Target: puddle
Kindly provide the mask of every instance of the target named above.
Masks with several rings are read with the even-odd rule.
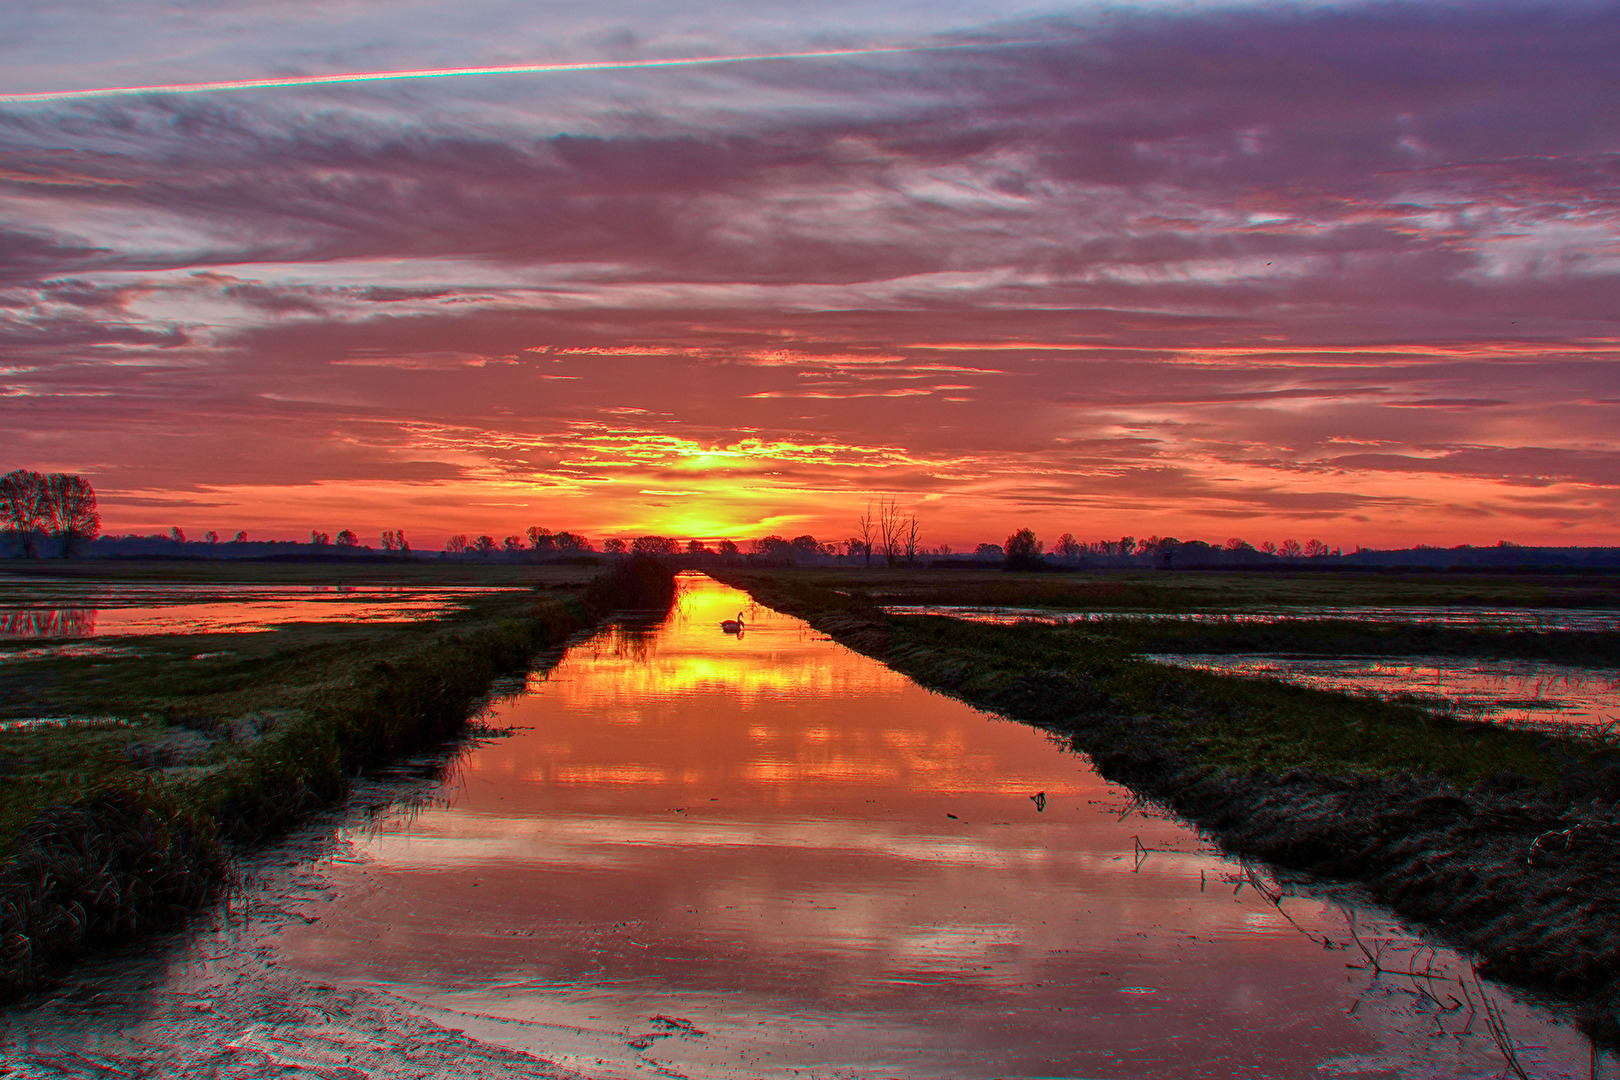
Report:
[[[1142,658],[1161,664],[1241,677],[1274,679],[1317,689],[1391,699],[1406,696],[1440,703],[1467,718],[1561,732],[1573,727],[1600,728],[1620,720],[1620,673],[1531,661],[1499,661],[1446,657],[1322,657],[1261,654],[1144,654]]]
[[[1059,611],[1048,608],[927,605],[884,606],[884,612],[900,615],[940,615],[976,622],[1004,625],[1025,621],[1064,624],[1117,620],[1222,624],[1261,624],[1295,622],[1348,621],[1376,623],[1434,625],[1469,629],[1594,632],[1620,631],[1620,616],[1613,612],[1550,608],[1401,607],[1337,607],[1325,606],[1258,608],[1235,611],[1155,612],[1131,611]]]
[[[1480,994],[1497,1002],[1529,1076],[1585,1077],[1589,1048],[1576,1029],[1472,976],[1467,962],[1349,899],[1300,893],[1211,850],[1194,831],[1140,803],[1044,735],[926,691],[877,663],[702,576],[684,576],[686,593],[667,622],[599,634],[490,708],[486,723],[515,733],[476,744],[411,805],[308,829],[282,875],[233,900],[233,921],[169,950],[106,964],[91,986],[5,1020],[16,1060],[83,1060],[166,1075],[387,1077],[568,1075],[743,1080],[801,1078],[1498,1077],[1507,1067],[1486,1026]],[[748,627],[741,637],[719,629],[741,607]],[[1361,947],[1377,952],[1385,972],[1371,971]]]
[[[406,586],[237,586],[117,585],[77,582],[6,582],[0,594],[0,638],[83,638],[100,636],[263,632],[277,625],[296,622],[396,622],[434,619],[461,608],[471,595],[504,590],[484,587]]]

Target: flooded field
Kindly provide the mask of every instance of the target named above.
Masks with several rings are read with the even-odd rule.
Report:
[[[0,581],[0,640],[81,638],[118,635],[240,633],[261,631],[275,625],[296,622],[373,622],[435,619],[460,606],[470,596],[492,590],[485,586],[319,585],[219,585],[140,584],[31,579]]]
[[[1283,607],[1179,612],[1129,611],[1065,611],[1034,607],[923,605],[884,606],[886,613],[901,615],[939,615],[1002,626],[1027,621],[1061,624],[1131,620],[1229,625],[1343,621],[1383,624],[1431,625],[1482,630],[1595,632],[1620,630],[1620,613],[1560,608],[1527,608],[1344,606]]]
[[[1444,657],[1323,657],[1243,654],[1149,654],[1142,657],[1157,663],[1249,678],[1271,678],[1318,689],[1432,703],[1462,717],[1555,731],[1573,728],[1602,728],[1620,722],[1620,672],[1575,668],[1541,662]]]
[[[1467,962],[1349,899],[1278,885],[1260,869],[1222,857],[1186,827],[1144,806],[1038,731],[989,716],[934,693],[705,577],[689,577],[677,611],[661,624],[600,633],[493,707],[485,723],[514,733],[473,746],[422,799],[331,820],[296,839],[283,866],[231,901],[231,917],[167,951],[105,964],[45,1007],[6,1014],[5,1077],[140,1075],[391,1077],[423,1075],[750,1078],[1496,1077],[1508,1068],[1485,1005],[1496,1002],[1518,1063],[1533,1077],[1586,1077],[1590,1050],[1576,1029],[1474,977]],[[741,611],[741,634],[719,627]]]

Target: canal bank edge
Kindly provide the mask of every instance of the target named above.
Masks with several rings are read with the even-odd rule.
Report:
[[[1620,821],[1607,777],[1587,777],[1556,792],[1512,773],[1489,778],[1463,790],[1449,780],[1419,774],[1383,775],[1298,768],[1282,771],[1211,766],[1186,738],[1186,725],[1220,710],[1167,672],[1162,683],[1175,698],[1176,724],[1149,703],[1122,701],[1082,673],[1019,664],[1014,649],[993,646],[1011,630],[931,617],[890,616],[837,593],[797,583],[787,587],[767,573],[710,571],[717,578],[934,690],[1061,735],[1092,758],[1101,774],[1175,810],[1234,854],[1259,857],[1281,867],[1360,884],[1381,902],[1480,958],[1480,973],[1554,996],[1572,1005],[1583,1027],[1603,1044],[1620,1044]],[[926,624],[926,642],[914,630]]]
[[[654,559],[621,560],[590,582],[581,595],[560,600],[530,596],[511,616],[470,628],[451,627],[427,642],[415,642],[379,659],[351,684],[327,687],[303,720],[203,782],[113,787],[75,805],[48,808],[21,832],[14,854],[0,865],[0,1002],[12,1001],[46,985],[87,950],[126,943],[146,934],[174,927],[215,897],[228,877],[229,849],[272,840],[308,814],[341,800],[353,774],[410,751],[442,743],[462,733],[498,675],[526,670],[536,655],[626,609],[668,608],[676,594],[672,569]]]

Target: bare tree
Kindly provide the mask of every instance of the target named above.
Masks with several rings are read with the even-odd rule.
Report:
[[[473,547],[476,552],[482,556],[486,556],[496,548],[496,542],[493,537],[486,534],[482,534],[473,542]]]
[[[1059,538],[1054,547],[1054,551],[1066,561],[1075,562],[1083,551],[1083,545],[1076,539],[1072,533],[1065,532]]]
[[[34,557],[34,534],[40,530],[44,511],[45,478],[40,473],[19,469],[0,477],[0,520],[18,534],[25,556]]]
[[[877,523],[881,545],[887,566],[894,567],[903,553],[904,528],[897,500],[893,499],[880,500]]]
[[[865,557],[865,565],[870,566],[877,523],[874,517],[871,503],[869,500],[864,514],[857,521],[859,531],[858,535],[861,549]]]
[[[395,535],[393,530],[384,530],[381,534],[381,543],[385,552],[390,552],[394,551],[395,545]]]
[[[556,541],[550,529],[538,526],[531,526],[527,531],[527,536],[531,548],[537,553],[555,550],[558,546]]]
[[[503,550],[507,553],[515,553],[523,550],[523,538],[518,535],[509,535],[503,538],[502,544]]]
[[[1330,553],[1330,548],[1326,543],[1318,539],[1311,539],[1305,546],[1303,550],[1304,555],[1308,557],[1316,557],[1325,556]]]
[[[1293,539],[1287,539],[1282,544],[1279,552],[1282,556],[1290,558],[1298,558],[1302,553],[1302,548],[1298,541]]]
[[[447,539],[445,550],[448,554],[455,555],[459,555],[463,553],[468,549],[469,544],[467,534],[455,534]]]
[[[1277,553],[1278,549],[1276,544],[1268,540],[1261,543],[1259,550],[1264,553],[1269,555],[1273,555]]]
[[[913,515],[907,518],[903,524],[903,544],[905,560],[907,567],[913,566],[919,549],[920,531],[920,524],[917,518]]]

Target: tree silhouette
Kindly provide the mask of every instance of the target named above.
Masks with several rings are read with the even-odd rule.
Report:
[[[235,535],[233,542],[236,543],[246,543],[248,540],[248,536],[245,530],[239,530]]]
[[[357,534],[353,530],[345,529],[339,532],[336,539],[338,546],[349,547],[357,547],[359,542]]]
[[[468,537],[464,534],[456,534],[448,538],[445,549],[447,553],[454,555],[458,555],[464,552],[468,549]]]
[[[1032,570],[1042,567],[1041,553],[1043,546],[1031,529],[1023,528],[1009,536],[1004,546],[1004,568],[1011,570]]]
[[[93,538],[100,532],[100,517],[97,511],[95,492],[81,476],[57,473],[45,478],[41,511],[41,519],[46,528],[61,541],[61,554],[63,558],[70,557],[79,543]]]
[[[619,555],[626,553],[628,546],[625,541],[619,538],[612,538],[603,542],[602,549],[606,554]]]

